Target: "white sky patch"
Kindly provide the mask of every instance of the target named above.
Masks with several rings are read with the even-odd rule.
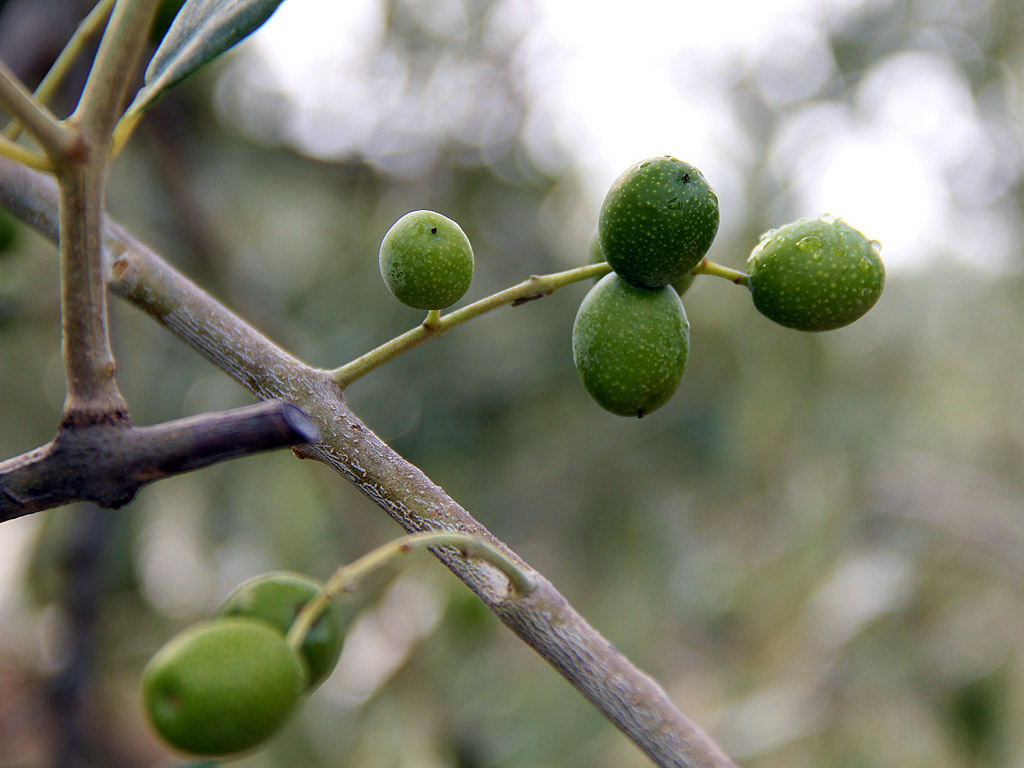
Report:
[[[782,195],[793,195],[785,212],[795,217],[832,213],[881,242],[888,269],[917,266],[941,251],[998,268],[1006,263],[1012,246],[1013,220],[998,198],[1019,178],[1021,133],[1015,127],[1000,138],[978,117],[966,78],[946,59],[929,53],[905,53],[875,64],[850,104],[817,100],[836,72],[827,43],[828,28],[847,16],[866,13],[889,0],[720,0],[710,3],[681,3],[676,0],[595,0],[581,13],[578,4],[540,0],[520,0],[504,4],[489,35],[527,30],[513,67],[529,98],[523,139],[537,164],[551,171],[579,170],[586,184],[586,209],[596,209],[608,185],[629,165],[649,155],[674,154],[700,167],[722,199],[723,230],[745,216],[743,175],[751,172],[750,142],[729,99],[729,87],[739,75],[748,75],[784,118],[770,161]],[[431,109],[418,105],[408,113],[416,124],[405,125],[397,102],[406,97],[404,63],[367,55],[378,50],[385,27],[379,0],[288,0],[248,45],[262,57],[265,72],[244,75],[250,88],[279,89],[289,113],[276,119],[282,137],[303,152],[330,159],[376,144],[383,155],[401,154],[403,142],[415,149],[417,132],[429,128]],[[450,32],[467,23],[461,0],[412,3],[407,11]],[[985,244],[964,242],[963,233],[985,233]],[[427,106],[447,103],[433,92]]]
[[[909,137],[869,129],[843,132],[824,140],[813,155],[807,158],[796,181],[799,198],[810,216],[829,213],[841,218],[871,239],[879,240],[883,246],[882,255],[888,267],[913,265],[925,259],[938,248],[943,246],[945,230],[937,213],[948,212],[950,203],[945,184],[936,174],[936,169]]]

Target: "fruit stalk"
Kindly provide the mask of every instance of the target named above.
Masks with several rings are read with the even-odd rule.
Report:
[[[722,278],[739,285],[747,286],[750,281],[746,273],[729,268],[712,261],[704,257],[692,271],[695,275],[709,275]]]
[[[602,276],[611,270],[606,263],[599,263],[560,272],[533,276],[522,282],[444,315],[428,316],[426,321],[344,365],[331,371],[330,375],[339,386],[343,388],[401,354],[410,350],[431,339],[439,336],[452,328],[505,305],[517,306],[526,302],[549,295],[558,289],[579,281]]]
[[[442,547],[454,547],[465,557],[473,557],[494,565],[508,578],[511,591],[520,596],[529,594],[535,587],[534,579],[518,564],[482,539],[466,534],[451,532],[432,532],[410,535],[393,540],[375,549],[353,562],[337,569],[318,594],[305,605],[286,635],[286,642],[294,650],[300,648],[310,628],[331,600],[353,589],[360,580],[373,571],[389,563],[397,557],[415,550]]]

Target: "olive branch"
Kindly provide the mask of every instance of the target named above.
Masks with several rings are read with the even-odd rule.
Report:
[[[534,277],[511,289],[446,315],[432,312],[420,327],[336,370],[321,370],[295,358],[188,279],[105,214],[105,192],[111,157],[124,145],[144,111],[164,93],[259,26],[280,2],[252,0],[225,3],[197,0],[187,2],[146,70],[146,82],[126,111],[121,110],[158,0],[103,0],[82,26],[48,80],[35,96],[5,67],[0,66],[0,108],[14,120],[0,139],[0,204],[59,245],[63,352],[68,391],[53,442],[0,464],[0,521],[81,499],[114,508],[128,502],[140,486],[173,474],[274,447],[293,444],[296,456],[319,460],[336,470],[410,533],[432,532],[471,537],[502,557],[532,588],[509,592],[504,574],[478,558],[464,558],[459,547],[436,547],[433,554],[467,585],[507,627],[533,648],[658,765],[697,768],[734,766],[721,749],[671,702],[663,689],[602,637],[545,578],[489,532],[443,490],[381,440],[346,406],[344,386],[399,354],[497,306],[524,304],[568,284],[606,272],[606,265],[589,266],[558,275]],[[260,399],[277,403],[148,428],[132,426],[127,402],[117,387],[115,358],[109,341],[107,290],[152,317]],[[63,120],[50,113],[44,102],[87,38],[105,24],[102,41],[76,110]]]

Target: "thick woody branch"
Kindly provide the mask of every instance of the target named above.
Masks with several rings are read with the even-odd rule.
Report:
[[[101,232],[105,207],[109,149],[114,125],[119,118],[126,91],[142,49],[158,0],[121,0],[114,9],[77,108],[66,123],[78,131],[85,150],[81,157],[58,168],[60,221],[61,291],[63,354],[67,378],[67,392],[62,423],[67,426],[125,422],[128,417],[128,407],[117,386],[115,361],[109,343],[104,264],[102,260]]]
[[[347,407],[341,390],[328,372],[308,366],[287,353],[163,261],[124,230],[108,222],[104,230],[111,268],[110,290],[140,308],[260,398],[279,398],[296,403],[311,416],[320,433],[320,442],[299,448],[298,454],[323,461],[344,476],[408,532],[453,530],[480,537],[521,566],[537,586],[525,597],[509,593],[507,578],[487,563],[463,558],[447,547],[434,552],[514,633],[535,650],[659,766],[675,768],[735,768],[735,764],[701,729],[675,707],[661,687],[620,653],[570,605],[554,586],[496,538],[438,486],[376,436]],[[0,159],[0,202],[53,237],[52,220],[45,214],[50,193],[38,174]]]
[[[191,417],[148,427],[132,427],[103,424],[61,430],[53,441],[29,453],[0,462],[0,522],[77,501],[91,501],[103,507],[116,508],[130,501],[141,487],[169,476],[197,469],[230,459],[318,439],[318,433],[311,420],[295,405],[277,402],[268,402],[224,412]]]

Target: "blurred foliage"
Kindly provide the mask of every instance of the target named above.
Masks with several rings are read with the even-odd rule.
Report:
[[[681,389],[669,405],[642,421],[612,418],[588,400],[573,371],[568,336],[584,284],[521,307],[494,313],[402,357],[350,387],[355,412],[556,584],[596,627],[665,686],[674,700],[750,768],[1018,767],[1024,759],[1023,696],[1024,552],[1024,252],[1008,271],[978,271],[938,251],[921,268],[894,270],[878,307],[848,329],[815,336],[776,328],[755,313],[744,290],[704,277],[686,295],[693,349]],[[114,169],[110,209],[175,263],[275,339],[314,364],[335,366],[419,322],[420,314],[391,300],[377,273],[376,248],[389,225],[407,210],[433,207],[460,222],[478,254],[473,299],[534,274],[584,263],[596,208],[580,214],[584,179],[538,167],[523,140],[528,109],[514,66],[524,34],[487,34],[511,0],[457,2],[459,24],[442,25],[428,3],[394,0],[385,5],[387,26],[365,69],[392,101],[357,142],[327,160],[294,150],[282,127],[288,98],[268,87],[255,102],[240,73],[260,70],[244,53],[209,69],[158,104]],[[287,567],[320,577],[399,532],[381,512],[327,469],[282,451],[164,481],[115,514],[94,559],[75,556],[96,518],[80,507],[0,525],[0,765],[154,766],[178,764],[151,737],[137,708],[137,677],[148,656],[180,627],[209,614],[234,585],[261,571]],[[278,741],[237,764],[253,768],[284,766],[523,768],[647,765],[647,761],[437,564],[424,555],[371,579],[345,603],[353,628],[341,665]],[[985,119],[1010,120],[1020,96],[993,97],[993,86],[1022,80],[1019,1],[975,3],[959,28],[948,24],[930,1],[877,0],[829,38],[836,71],[820,98],[842,102],[884,57],[900,51],[936,50],[965,76]],[[0,218],[0,455],[16,455],[51,438],[63,396],[55,254],[52,244]],[[121,385],[140,425],[249,402],[242,390],[132,308],[112,306]],[[714,258],[739,267],[758,233],[789,212],[791,180],[769,169],[770,141],[791,104],[772,103],[752,72],[738,74],[727,96],[757,143],[745,177],[745,217],[715,244]],[[32,27],[30,2],[0,7],[0,58],[34,62]],[[69,668],[82,676],[76,742],[53,706]],[[463,97],[432,117],[438,78],[454,78]],[[1001,202],[1019,212],[1024,199],[1016,177]],[[91,596],[73,587],[86,577],[96,586]]]

